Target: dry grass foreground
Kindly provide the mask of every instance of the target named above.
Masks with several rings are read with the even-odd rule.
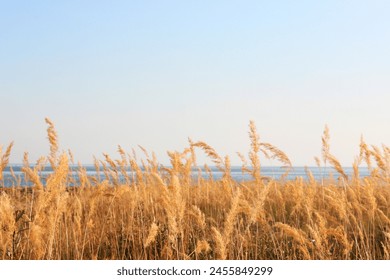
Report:
[[[134,154],[129,155],[119,146],[119,159],[115,160],[108,155],[101,161],[96,160],[96,172],[107,180],[89,176],[81,166],[78,172],[79,182],[78,187],[69,187],[76,182],[69,172],[72,154],[59,153],[57,135],[52,123],[47,118],[50,156],[40,159],[32,168],[25,153],[23,173],[34,186],[30,188],[0,188],[0,259],[148,259],[193,259],[197,260],[210,259],[284,259],[390,259],[390,149],[385,146],[381,148],[369,146],[362,140],[359,154],[354,165],[354,174],[348,177],[335,157],[330,153],[328,128],[322,138],[322,159],[316,158],[318,166],[331,165],[337,172],[331,180],[317,181],[308,170],[308,179],[298,178],[294,180],[283,179],[264,181],[260,173],[260,154],[266,157],[278,159],[284,166],[291,167],[291,163],[286,155],[271,144],[260,142],[254,123],[250,123],[249,135],[251,143],[248,165],[244,156],[239,154],[243,162],[242,172],[252,174],[253,181],[238,183],[231,178],[229,158],[219,156],[213,148],[203,142],[189,142],[189,147],[182,152],[169,152],[171,168],[163,167],[144,150],[147,159],[138,164]],[[199,178],[194,180],[191,176],[191,168],[196,166],[195,149],[199,149],[207,154],[224,174],[221,180]],[[7,165],[13,144],[0,155],[0,177]],[[55,171],[46,179],[40,178],[40,171],[48,161]],[[359,175],[358,169],[360,162],[366,162],[370,171],[370,176],[363,178]],[[126,172],[129,167],[133,172]]]

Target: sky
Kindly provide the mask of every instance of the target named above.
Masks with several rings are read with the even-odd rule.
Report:
[[[390,144],[390,17],[390,1],[217,1],[39,1],[0,1],[0,144],[4,147],[14,140],[11,163],[21,163],[24,151],[29,152],[31,161],[48,154],[49,149],[44,118],[48,117],[55,123],[61,150],[73,152],[76,162],[87,164],[93,162],[93,156],[103,160],[102,152],[118,159],[117,144],[130,152],[133,147],[141,154],[138,144],[155,153],[161,163],[168,164],[167,151],[181,151],[188,146],[188,136],[194,141],[206,141],[222,156],[229,155],[234,166],[241,164],[236,151],[246,155],[249,151],[248,125],[250,120],[255,121],[261,141],[275,145],[288,155],[293,165],[314,165],[314,156],[321,155],[321,138],[325,125],[329,126],[331,138],[330,149],[343,165],[350,166],[358,153],[361,134],[372,145]],[[208,163],[199,150],[198,164]],[[263,160],[264,165],[278,165],[275,161]]]

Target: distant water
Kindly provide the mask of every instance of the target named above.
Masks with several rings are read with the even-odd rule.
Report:
[[[318,180],[329,177],[332,173],[336,179],[338,175],[334,168],[329,167],[325,168],[311,167],[293,167],[288,174],[286,179],[293,180],[298,177],[302,177],[304,179],[308,179],[306,169],[311,171],[315,179]],[[15,186],[31,186],[31,182],[26,181],[24,174],[21,170],[22,165],[13,165],[7,167],[3,172],[3,180],[0,184],[0,186],[10,187]],[[270,178],[279,179],[284,174],[286,170],[280,167],[261,167],[261,175]],[[237,181],[251,180],[253,178],[248,174],[243,174],[240,166],[236,166],[231,169],[232,178]],[[98,178],[98,175],[93,165],[86,165],[82,167],[86,170],[88,176]],[[42,183],[45,184],[45,180],[53,171],[49,165],[40,172],[40,176],[42,179]],[[212,176],[216,180],[221,179],[224,174],[215,167],[210,167]],[[77,185],[78,179],[77,172],[79,168],[78,166],[71,166],[70,173]],[[360,176],[364,177],[369,175],[368,169],[364,167],[359,168]],[[208,178],[209,174],[204,169],[200,167],[200,173],[203,178]],[[353,174],[353,169],[349,167],[344,168],[345,173],[349,176]],[[199,169],[193,169],[193,175],[195,179],[199,174]],[[99,172],[100,180],[106,179],[103,172]],[[16,181],[11,174],[11,166],[17,179]],[[124,178],[120,173],[118,178],[124,182]],[[126,171],[130,176],[132,171],[128,170]]]

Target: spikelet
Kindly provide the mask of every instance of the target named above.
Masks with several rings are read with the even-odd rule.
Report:
[[[111,159],[109,155],[105,153],[103,153],[103,157],[104,156],[106,161],[111,167],[115,172],[117,170],[117,166],[115,162]]]
[[[320,169],[321,165],[320,159],[316,156],[315,158],[314,156],[314,159],[316,163],[317,167],[319,167]]]
[[[325,125],[325,127],[322,138],[322,155],[325,166],[328,158],[328,157],[330,149],[330,143],[329,145],[330,140],[329,129],[327,125]]]
[[[215,243],[216,259],[221,260],[225,260],[227,256],[226,253],[226,245],[220,232],[216,227],[213,227],[211,228],[213,239]]]
[[[150,225],[149,233],[145,242],[144,243],[144,247],[147,248],[150,244],[154,242],[157,236],[159,228],[157,224],[154,222]]]
[[[30,163],[29,165],[28,155],[29,156],[28,152],[24,152],[23,159],[23,165],[27,167],[29,167]]]
[[[50,143],[50,150],[49,161],[51,165],[53,170],[55,169],[56,165],[57,156],[58,150],[58,138],[57,133],[55,129],[54,125],[50,119],[49,118],[45,118],[45,120],[48,125],[47,131],[49,143]]]
[[[253,120],[251,120],[249,126],[249,137],[251,141],[251,148],[253,152],[257,154],[260,150],[260,139],[258,133],[257,135],[257,130],[255,124]]]
[[[242,162],[242,165],[241,170],[243,174],[246,173],[252,174],[251,173],[251,172],[249,168],[248,167],[247,168],[248,164],[244,156],[245,155],[240,154],[242,153],[237,152],[238,157],[239,157]]]
[[[261,143],[261,147],[272,154],[271,158],[275,158],[285,165],[290,167],[292,166],[291,162],[286,154],[274,146],[269,143]]]
[[[74,156],[71,150],[69,149],[68,148],[68,152],[69,158],[71,163],[74,164],[75,163],[74,160]]]
[[[170,174],[173,175],[177,175],[180,171],[182,169],[181,166],[182,166],[181,157],[180,153],[176,151],[174,152],[172,152],[168,151],[167,153],[170,158],[171,166],[173,167],[169,170],[168,168],[168,172],[172,173]]]
[[[57,165],[55,172],[51,174],[47,180],[46,189],[50,191],[53,190],[60,191],[64,191],[66,187],[66,183],[67,177],[69,170],[69,160],[66,154],[64,152],[59,159],[58,167]]]
[[[119,145],[118,146],[118,152],[120,155],[123,163],[126,164],[127,164],[127,159],[126,154],[123,148]]]
[[[13,142],[11,142],[7,148],[5,154],[1,156],[2,153],[0,148],[0,157],[1,155],[0,164],[0,180],[2,180],[3,176],[3,170],[5,169],[9,162],[9,159],[13,145]]]
[[[206,240],[199,240],[201,241],[197,241],[196,249],[195,250],[196,254],[207,253],[209,252],[211,248],[209,244]]]
[[[206,143],[202,141],[198,141],[198,142],[192,144],[193,147],[198,147],[202,149],[207,155],[207,156],[211,158],[214,163],[215,163],[217,168],[221,171],[224,172],[223,164],[223,160],[222,159],[212,147]]]
[[[383,211],[379,208],[376,208],[376,214],[377,214],[379,219],[383,224],[387,224],[387,226],[390,226],[390,218],[385,215]]]
[[[282,230],[287,236],[292,237],[297,243],[302,244],[306,244],[306,238],[304,233],[298,229],[291,226],[290,225],[279,222],[278,222],[276,223],[275,223],[274,227]]]
[[[91,186],[91,182],[88,178],[86,169],[79,163],[77,174],[78,174],[79,186],[81,188],[89,187]]]
[[[308,244],[310,244],[308,238],[307,238],[305,233],[301,230],[293,227],[287,224],[286,224],[278,222],[273,226],[275,227],[282,230],[287,236],[293,239],[296,244],[296,248],[301,252],[304,259],[311,259],[310,255],[307,248]]]
[[[306,166],[305,167],[305,172],[309,180],[310,185],[312,185],[312,186],[316,184],[316,181],[311,170]]]
[[[166,184],[165,183],[159,174],[155,172],[152,172],[151,174],[156,181],[161,186],[166,187]]]
[[[19,181],[17,176],[16,175],[12,166],[11,165],[10,170],[11,176],[14,181],[15,182]],[[17,185],[20,186],[20,183]]]
[[[312,240],[311,238],[310,242],[314,245],[315,251],[317,258],[314,256],[315,259],[326,259],[327,257],[326,251],[327,243],[326,236],[324,236],[324,233],[326,229],[326,221],[319,212],[313,212],[313,217],[315,221],[315,223],[313,227],[311,225],[307,225],[307,227],[311,235]]]
[[[121,146],[119,144],[118,147],[118,153],[120,154],[121,158],[121,160],[117,160],[117,165],[119,166],[121,174],[124,179],[124,183],[127,185],[130,185],[130,178],[128,174],[126,169],[128,165],[127,157],[125,152]]]
[[[326,230],[326,234],[329,236],[333,236],[335,239],[343,248],[342,252],[344,260],[349,258],[349,254],[351,251],[353,247],[353,241],[349,241],[347,235],[342,226],[338,226],[337,228],[328,229]]]
[[[348,177],[344,171],[340,163],[333,155],[329,154],[327,154],[327,158],[335,170],[346,180],[348,180]]]
[[[196,160],[196,156],[192,139],[188,138],[189,145],[191,154],[191,159],[193,166],[197,166]]]
[[[45,238],[45,229],[41,226],[37,224],[33,223],[31,223],[31,224],[28,237],[29,239],[30,259],[39,260],[44,258],[46,245],[44,242]]]
[[[260,160],[258,154],[260,150],[260,139],[255,126],[254,121],[250,121],[249,128],[249,136],[251,143],[251,150],[249,153],[249,158],[251,162],[252,168],[252,177],[256,180],[254,181],[259,182],[261,178],[260,167]]]
[[[365,161],[369,170],[371,170],[371,160],[370,158],[372,154],[368,147],[363,138],[363,136],[361,136],[360,143],[360,152],[359,157],[364,158]]]
[[[145,148],[143,146],[139,145],[137,146],[140,148],[147,158],[151,158],[149,156],[149,154]]]
[[[135,180],[133,177],[132,181],[139,186],[142,185],[143,185],[143,174],[141,169],[138,165],[135,160],[131,159],[130,161],[130,165],[132,169],[133,175],[135,172]]]
[[[228,180],[232,179],[231,172],[231,165],[229,156],[225,156],[224,166],[224,170],[223,179]]]
[[[37,190],[42,190],[43,188],[42,181],[41,183],[40,177],[37,171],[30,168],[22,167],[22,172],[24,172],[26,176],[34,185]]]
[[[205,215],[200,209],[198,206],[194,205],[193,205],[191,210],[190,213],[195,219],[194,218],[195,223],[199,226],[201,230],[205,230],[206,226],[206,222]]]
[[[9,162],[9,158],[11,153],[12,148],[14,144],[14,142],[11,142],[7,148],[5,153],[4,154],[3,156],[2,154],[0,166],[1,170],[2,170],[7,166]],[[1,154],[1,149],[0,151],[0,156]]]
[[[383,157],[379,148],[373,145],[372,144],[373,151],[372,149],[371,153],[374,157],[378,167],[383,171],[386,172],[387,168],[385,161]]]

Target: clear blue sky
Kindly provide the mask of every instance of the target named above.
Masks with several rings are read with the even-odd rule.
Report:
[[[56,125],[62,150],[72,149],[76,159],[84,163],[92,162],[93,155],[102,158],[101,153],[106,152],[115,157],[118,143],[129,151],[139,144],[156,153],[162,163],[167,163],[166,150],[182,150],[187,144],[187,137],[208,142],[222,155],[230,155],[234,165],[240,162],[235,152],[247,153],[250,147],[247,135],[249,119],[256,121],[261,140],[273,143],[289,155],[294,165],[314,165],[313,157],[320,155],[322,132],[325,124],[329,125],[331,133],[331,151],[345,165],[350,165],[358,151],[359,138],[362,133],[370,144],[390,144],[390,17],[390,1],[147,1],[0,1],[0,144],[5,145],[14,140],[15,146],[11,162],[22,162],[23,151],[29,151],[32,161],[49,152],[44,118],[49,117]]]

